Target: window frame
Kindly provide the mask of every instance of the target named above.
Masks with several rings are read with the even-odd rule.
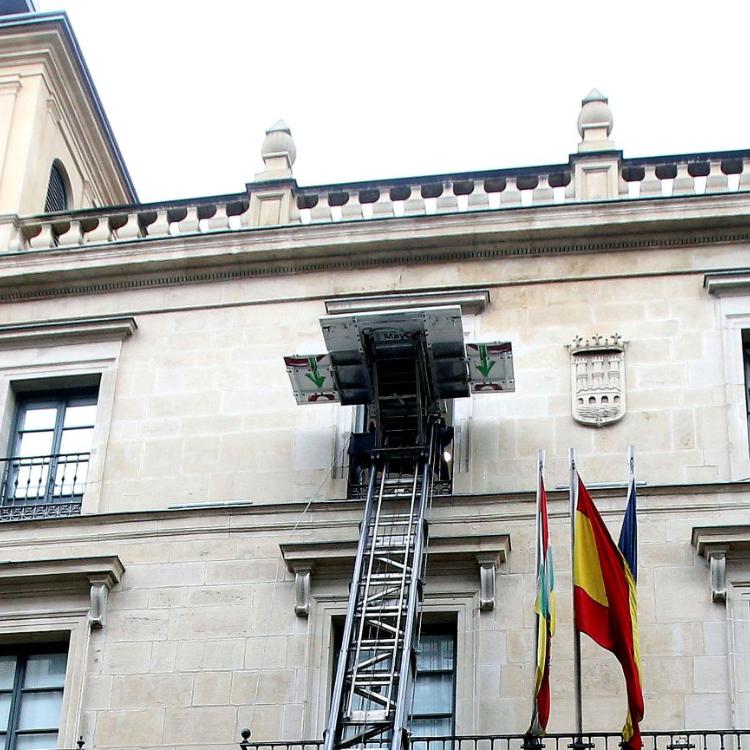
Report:
[[[66,661],[65,673],[67,677],[69,649],[67,642],[55,641],[24,644],[20,644],[16,646],[4,645],[0,646],[0,655],[10,655],[17,656],[12,688],[0,690],[0,695],[10,693],[11,699],[7,725],[4,729],[0,728],[0,735],[5,735],[3,746],[4,750],[15,750],[19,735],[56,733],[55,747],[59,745],[62,718],[63,703],[65,695],[65,678],[61,687],[52,688],[48,687],[27,688],[23,685],[30,656],[41,654],[57,655],[64,654]],[[18,727],[24,695],[32,693],[50,692],[51,690],[60,691],[60,715],[57,722],[57,727],[22,729]]]
[[[93,429],[92,444],[89,451],[64,454],[60,453],[61,445],[65,430],[64,423],[67,410],[70,406],[99,405],[99,386],[64,386],[54,387],[54,380],[50,388],[25,390],[15,393],[15,412],[5,461],[9,464],[13,459],[34,458],[49,458],[44,493],[35,496],[19,498],[10,492],[12,472],[17,472],[19,468],[8,465],[3,472],[4,484],[0,505],[5,507],[24,506],[60,505],[68,502],[80,503],[85,493],[86,481],[82,492],[75,492],[75,484],[71,493],[56,492],[57,472],[60,457],[64,455],[86,455],[87,479],[94,443],[98,413],[95,417],[93,425],[67,429]],[[25,418],[31,406],[38,408],[55,408],[56,414],[51,449],[48,456],[20,456],[20,451],[23,435],[34,432],[49,432],[49,429],[24,429]]]

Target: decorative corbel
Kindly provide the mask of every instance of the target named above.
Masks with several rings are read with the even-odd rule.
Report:
[[[311,574],[315,563],[309,562],[294,564],[292,570],[295,577],[295,604],[294,611],[297,616],[302,617],[309,617],[311,590]]]
[[[494,611],[495,603],[496,575],[499,562],[499,555],[496,553],[481,553],[476,555],[476,559],[479,566],[479,607],[481,611]]]
[[[726,557],[728,550],[727,546],[710,545],[707,549],[706,554],[706,562],[710,570],[710,580],[712,601],[716,603],[725,603],[727,596],[726,573]]]
[[[106,619],[106,613],[109,591],[113,583],[111,576],[105,574],[100,576],[89,576],[90,590],[90,601],[89,622],[90,628],[101,628],[105,625]]]

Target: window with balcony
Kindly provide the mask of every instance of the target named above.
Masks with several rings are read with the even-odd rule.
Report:
[[[67,660],[67,648],[66,644],[58,645],[36,644],[35,646],[0,650],[0,742],[6,750],[45,750],[57,747]]]
[[[73,515],[79,513],[86,484],[93,437],[97,404],[97,390],[87,389],[18,394],[15,423],[7,457],[3,462],[0,513],[0,519]]]

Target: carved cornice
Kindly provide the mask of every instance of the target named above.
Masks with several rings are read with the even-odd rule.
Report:
[[[117,555],[45,559],[0,562],[0,593],[11,594],[21,591],[58,591],[64,587],[88,587],[90,598],[89,622],[92,627],[103,627],[105,623],[108,594],[112,587],[120,582],[125,571],[123,564]]]
[[[51,346],[74,343],[122,340],[133,334],[137,328],[134,317],[112,317],[110,318],[82,318],[39,323],[4,325],[0,327],[0,349],[16,348],[34,346]]]
[[[717,296],[744,294],[750,294],[750,268],[727,271],[722,271],[709,273],[704,276],[704,288],[711,294]]]

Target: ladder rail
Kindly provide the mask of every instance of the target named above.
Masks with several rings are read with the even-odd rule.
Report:
[[[352,670],[347,704],[350,712],[355,692],[357,671],[364,631],[367,622],[366,613],[370,587],[372,580],[372,571],[376,556],[376,531],[378,527],[382,511],[383,496],[385,487],[385,480],[387,473],[387,465],[382,468],[378,498],[373,525],[371,529],[369,523],[362,528],[362,536],[366,537],[369,542],[365,541],[365,553],[368,557],[365,587],[362,598],[363,605],[359,617],[359,622],[357,644],[352,666]],[[356,601],[359,597],[359,589],[360,585],[359,578],[354,577],[352,587],[355,592],[355,610],[356,608]],[[342,639],[342,651],[345,663],[349,661],[349,654],[343,652],[348,646]],[[371,471],[376,475],[375,462]]]
[[[338,661],[326,733],[324,739],[324,750],[334,750],[336,739],[336,732],[346,669],[346,656],[343,652],[351,638],[354,621],[354,611],[356,606],[358,585],[368,536],[368,526],[372,515],[374,490],[377,473],[373,462],[370,473],[367,498],[355,563],[348,601],[347,612],[342,641],[342,657]]]
[[[391,745],[391,750],[401,750],[407,733],[406,723],[408,718],[407,702],[409,684],[415,679],[416,666],[414,662],[416,657],[413,652],[413,647],[415,632],[415,620],[417,616],[419,589],[421,581],[423,558],[426,540],[426,510],[430,494],[430,483],[435,447],[437,439],[435,423],[430,426],[428,454],[423,466],[422,484],[413,555],[413,571],[410,585],[406,624],[404,630],[404,641],[402,649],[401,672],[399,679]]]

